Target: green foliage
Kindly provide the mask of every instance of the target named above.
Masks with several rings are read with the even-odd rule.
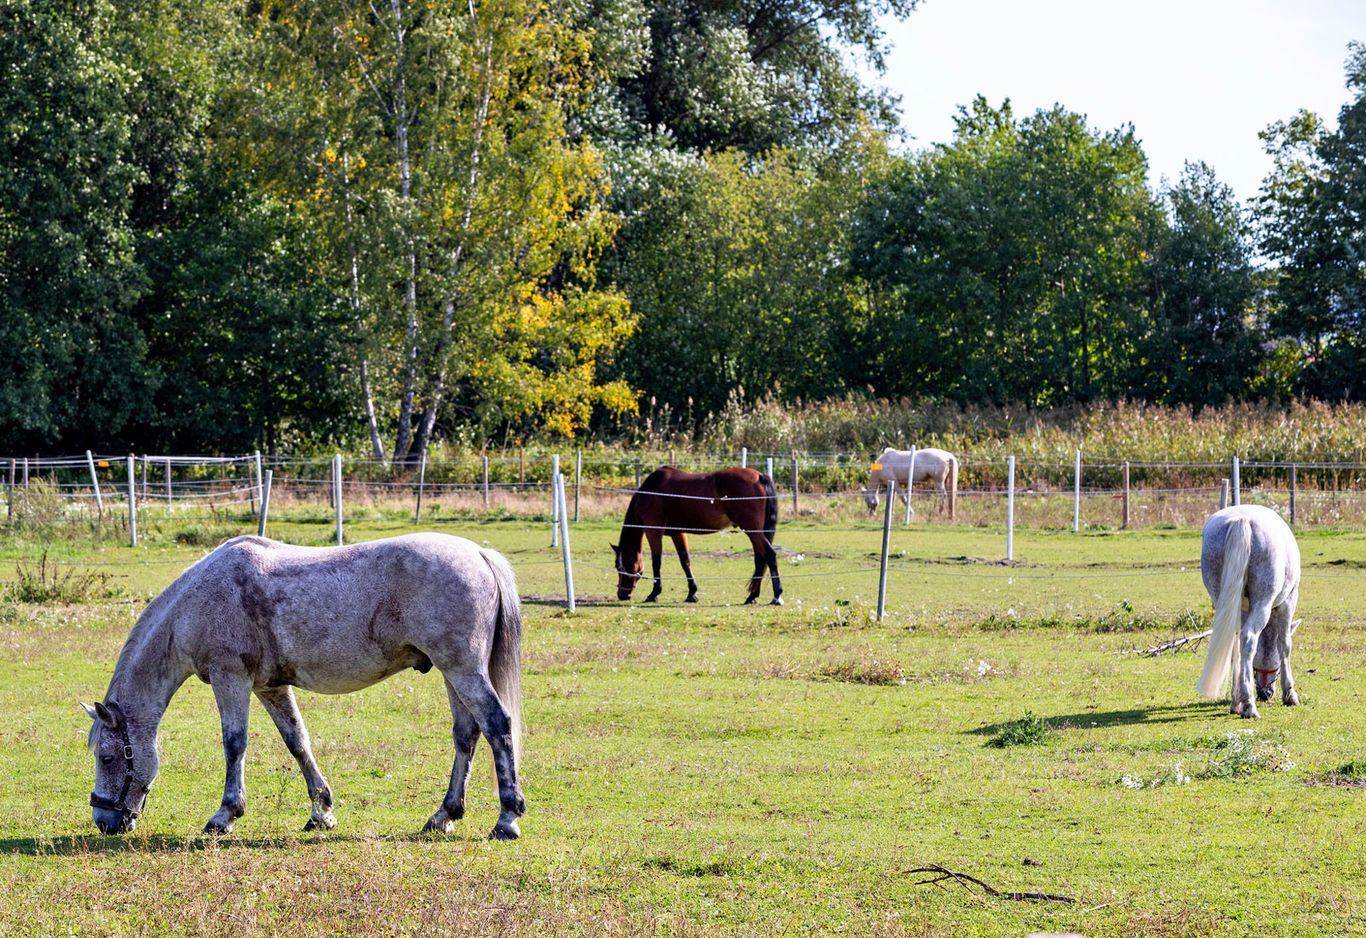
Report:
[[[109,586],[112,574],[65,566],[57,562],[49,563],[48,551],[44,550],[37,564],[21,560],[15,566],[15,581],[5,584],[3,594],[5,599],[11,602],[41,604],[75,604],[112,597],[117,591]]]
[[[1088,127],[1083,117],[1056,107],[1017,121],[1008,103],[994,110],[980,97],[960,113],[954,141],[898,162],[874,187],[858,215],[853,254],[853,268],[884,294],[859,338],[868,381],[884,393],[945,396],[972,401],[1019,401],[1043,405],[1128,394],[1136,346],[1145,336],[1144,269],[1159,218],[1146,184],[1146,160],[1130,127],[1102,134]]]
[[[998,732],[988,740],[987,745],[996,748],[1027,745],[1037,745],[1048,741],[1053,731],[1047,720],[1026,708],[1021,719],[1002,725]]]

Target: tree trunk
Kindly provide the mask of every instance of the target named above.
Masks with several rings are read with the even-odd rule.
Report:
[[[359,364],[361,387],[372,447],[372,457],[377,461],[384,463],[383,446],[377,422],[368,356],[368,339],[362,314],[359,286],[359,268],[358,252],[355,240],[353,214],[348,165],[348,156],[342,155],[342,173],[345,214],[350,265],[350,302],[355,326],[360,342]]]
[[[419,330],[416,285],[416,247],[410,218],[405,221],[407,254],[406,259],[405,310],[407,318],[404,350],[406,361],[394,453],[394,463],[407,462],[410,457],[410,442],[414,400],[417,380]],[[401,201],[407,211],[411,212],[411,173],[409,147],[410,114],[407,107],[404,50],[406,31],[403,26],[402,0],[391,0],[397,65],[394,92],[395,145],[399,164]]]

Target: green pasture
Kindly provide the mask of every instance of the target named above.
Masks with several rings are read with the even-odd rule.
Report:
[[[1262,719],[1241,722],[1223,705],[1194,697],[1203,648],[1150,658],[1128,653],[1198,630],[1208,602],[1198,577],[1199,531],[1016,532],[1014,566],[1003,565],[1004,535],[999,529],[916,524],[893,532],[887,618],[873,620],[880,530],[875,523],[785,524],[779,530],[786,606],[742,607],[748,543],[737,534],[694,539],[697,607],[683,604],[684,583],[671,555],[662,603],[615,602],[609,545],[615,526],[585,522],[570,531],[580,609],[565,610],[559,552],[550,550],[548,525],[532,521],[455,521],[436,528],[485,543],[506,553],[517,569],[527,627],[523,646],[527,725],[523,778],[529,808],[517,843],[484,839],[498,815],[484,748],[471,785],[471,811],[452,837],[417,834],[437,805],[451,766],[448,708],[438,675],[407,672],[355,696],[299,694],[316,752],[336,796],[339,827],[325,836],[300,833],[308,814],[303,782],[264,711],[254,708],[248,761],[248,812],[231,837],[202,839],[198,833],[222,796],[222,755],[210,688],[192,679],[173,701],[161,730],[163,770],[137,831],[128,839],[96,834],[86,802],[94,766],[78,701],[101,697],[123,638],[148,597],[208,548],[178,541],[173,523],[147,525],[140,548],[74,535],[10,532],[0,539],[0,579],[88,575],[83,602],[0,602],[0,934],[796,934],[1020,935],[1052,930],[1090,935],[1349,935],[1366,933],[1366,533],[1310,533],[1300,539],[1306,566],[1294,660],[1302,706],[1262,705]],[[934,864],[972,875],[1002,891],[1045,892],[1076,901],[1020,901],[909,872]],[[300,543],[330,543],[327,524],[278,522],[271,534]],[[400,522],[348,526],[350,540],[403,533]],[[208,542],[229,531],[213,527],[180,540]]]

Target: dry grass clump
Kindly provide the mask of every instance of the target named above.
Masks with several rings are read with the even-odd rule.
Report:
[[[893,659],[866,655],[857,659],[827,665],[818,672],[821,677],[842,682],[872,685],[889,685],[898,686],[907,684],[907,673],[901,663]]]

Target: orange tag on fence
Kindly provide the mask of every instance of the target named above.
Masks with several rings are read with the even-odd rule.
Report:
[[[872,463],[870,469],[873,471],[880,471],[883,467],[881,463],[875,463]]]
[[[101,468],[108,468],[110,464],[107,460],[101,460],[97,461],[96,465]]]

